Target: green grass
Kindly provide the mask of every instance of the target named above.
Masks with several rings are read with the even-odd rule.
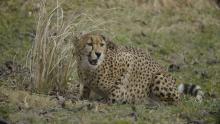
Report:
[[[151,106],[146,104],[138,105],[118,105],[116,104],[112,105],[100,104],[96,102],[76,101],[73,104],[70,100],[66,101],[66,106],[63,108],[57,104],[57,100],[53,98],[44,95],[36,94],[31,94],[25,91],[13,90],[3,87],[1,87],[1,92],[8,96],[9,105],[4,105],[4,109],[1,109],[0,113],[6,118],[10,119],[14,123],[25,121],[32,123],[81,123],[117,123],[121,124],[126,123],[131,123],[135,122],[140,123],[147,123],[145,122],[154,123],[185,123],[189,121],[202,121],[206,123],[212,123],[216,121],[217,117],[216,111],[218,112],[219,101],[212,99],[205,100],[201,103],[195,102],[195,100],[191,98],[185,98],[180,105],[176,106],[169,106],[165,105],[157,106]]]
[[[182,103],[176,106],[172,105],[151,106],[146,104],[139,105],[135,105],[135,112],[132,108],[132,105],[106,105],[95,102],[75,101],[67,100],[64,109],[59,105],[57,100],[51,96],[23,90],[13,87],[14,84],[11,77],[7,80],[0,78],[0,117],[15,123],[21,122],[26,123],[83,123],[87,124],[108,123],[124,124],[141,123],[162,123],[166,124],[175,123],[199,122],[210,123],[219,123],[220,107],[220,79],[219,75],[220,69],[220,20],[220,11],[214,3],[210,4],[207,0],[200,0],[203,2],[189,1],[188,6],[185,2],[170,0],[164,1],[154,0],[150,0],[146,3],[139,4],[133,1],[121,0],[117,1],[111,0],[107,1],[91,0],[85,0],[82,2],[79,0],[65,0],[62,5],[64,12],[64,20],[68,20],[78,13],[85,13],[82,17],[72,20],[74,24],[80,24],[74,27],[74,32],[97,30],[106,35],[119,45],[126,45],[149,50],[154,58],[158,60],[161,64],[167,67],[173,63],[181,65],[179,72],[172,72],[172,75],[177,79],[177,83],[192,83],[200,85],[207,94],[204,101],[201,103],[196,102],[194,98],[189,97],[183,98]],[[39,3],[21,0],[3,0],[0,4],[0,52],[1,54],[0,63],[4,63],[7,60],[14,60],[24,64],[28,50],[30,49],[33,39],[32,35],[36,32],[37,18],[39,10]],[[54,1],[49,1],[46,5],[48,11],[55,7]],[[19,80],[15,80],[15,84],[22,84]],[[71,81],[76,83],[74,74]],[[217,61],[217,63],[212,62]]]
[[[4,62],[6,60],[14,59],[16,58],[20,60],[18,61],[24,61],[24,58],[26,55],[27,50],[30,48],[31,42],[33,42],[33,38],[35,26],[33,25],[35,24],[34,19],[35,19],[31,13],[34,9],[30,2],[25,2],[21,0],[15,2],[14,0],[2,0],[0,4],[0,40],[0,52],[1,54],[0,63]]]

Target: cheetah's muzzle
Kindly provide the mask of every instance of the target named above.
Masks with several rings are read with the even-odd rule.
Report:
[[[93,60],[90,60],[89,58],[89,63],[92,65],[97,65],[98,61],[97,59]]]
[[[88,60],[91,65],[97,65],[99,59],[101,55],[102,54],[98,52],[94,52],[96,53],[92,56],[91,52],[88,56]]]

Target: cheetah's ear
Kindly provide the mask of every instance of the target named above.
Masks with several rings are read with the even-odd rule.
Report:
[[[101,35],[104,40],[105,40],[107,48],[108,49],[112,50],[117,48],[117,45],[109,39],[102,35]]]
[[[102,37],[104,41],[107,41],[107,38],[103,35],[101,34],[100,36]]]
[[[74,40],[72,40],[74,45],[77,47],[78,47],[79,43],[79,41],[82,37],[83,36],[87,33],[84,32],[79,32],[81,33],[75,33],[74,35],[74,32],[72,36],[74,37],[72,39]]]

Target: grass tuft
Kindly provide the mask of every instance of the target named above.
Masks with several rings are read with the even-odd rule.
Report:
[[[68,37],[72,34],[72,25],[70,21],[64,19],[63,11],[58,1],[56,7],[52,10],[47,10],[45,5],[45,1],[42,1],[39,13],[39,17],[37,25],[36,34],[35,40],[31,50],[31,58],[29,64],[31,68],[32,80],[34,85],[33,85],[36,90],[40,92],[45,92],[47,93],[53,90],[63,92],[65,90],[70,77],[74,71],[74,67],[75,63],[72,54],[71,50],[73,49],[73,45]]]
[[[114,8],[108,9],[104,9],[100,11],[95,12],[91,12],[86,10],[80,11],[79,10],[72,13],[64,13],[63,9],[60,4],[58,0],[54,8],[50,9],[45,5],[49,4],[45,1],[42,1],[40,5],[39,15],[37,24],[35,40],[33,45],[30,51],[30,57],[28,63],[31,69],[32,80],[33,84],[33,88],[40,92],[44,92],[48,93],[52,91],[58,91],[62,93],[67,89],[68,81],[69,83],[71,78],[76,80],[75,74],[76,72],[74,54],[74,38],[79,36],[81,33],[98,32],[102,32],[102,34],[108,32],[110,29],[107,28],[109,24],[116,23],[110,19],[107,22],[104,18],[109,16],[113,11],[118,10]]]

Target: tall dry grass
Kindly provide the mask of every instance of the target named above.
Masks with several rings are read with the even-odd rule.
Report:
[[[54,92],[65,93],[68,89],[69,84],[73,82],[77,82],[76,69],[76,63],[74,53],[74,39],[79,36],[82,32],[85,33],[96,31],[104,31],[105,29],[102,25],[106,25],[107,22],[102,19],[96,17],[98,13],[94,13],[90,15],[86,13],[78,11],[76,12],[64,13],[64,12],[58,0],[55,5],[50,5],[54,3],[50,1],[49,6],[47,1],[41,1],[36,30],[36,34],[33,46],[30,51],[30,57],[28,63],[31,69],[32,88],[39,92],[48,93]],[[52,10],[48,8],[54,6]]]
[[[63,10],[57,0],[57,6],[51,11],[47,9],[45,0],[40,3],[41,5],[37,24],[35,41],[31,50],[31,58],[29,63],[31,68],[31,76],[33,85],[36,90],[40,92],[47,92],[55,91],[64,92],[66,88],[70,76],[73,75],[75,62],[72,53],[73,45],[69,37],[72,35],[72,25],[70,20],[64,20]]]

